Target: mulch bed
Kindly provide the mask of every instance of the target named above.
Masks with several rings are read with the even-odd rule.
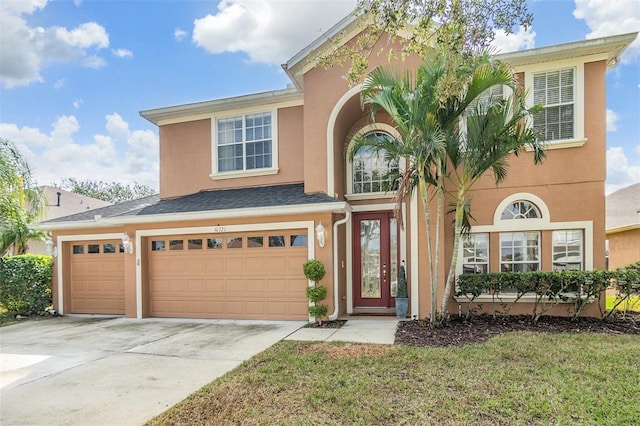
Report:
[[[483,342],[494,336],[504,333],[516,331],[527,331],[553,333],[596,333],[640,335],[640,314],[627,314],[626,318],[617,317],[606,321],[595,318],[580,318],[573,320],[563,317],[543,317],[534,323],[529,316],[504,316],[495,318],[487,315],[475,316],[467,320],[462,317],[452,317],[445,326],[433,327],[425,320],[400,321],[395,338],[395,344],[419,347],[451,347]]]
[[[325,321],[321,323],[316,322],[305,325],[305,328],[326,328],[335,329],[340,328],[348,321],[346,320],[334,320],[332,321]]]

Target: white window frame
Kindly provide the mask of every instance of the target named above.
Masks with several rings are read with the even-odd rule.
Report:
[[[496,100],[503,99],[513,99],[513,89],[506,85],[495,85],[481,93],[480,98],[484,98],[483,102]],[[474,116],[475,109],[477,105],[478,98],[476,98],[476,101],[471,104],[467,109],[464,114],[460,117],[459,122],[460,133],[465,136],[464,142],[466,145],[466,139],[468,122],[468,118]],[[496,94],[491,93],[496,87],[502,87],[502,92],[501,97],[496,96]],[[487,96],[487,91],[491,94]]]
[[[256,176],[270,175],[279,173],[278,162],[278,153],[279,149],[278,138],[278,109],[257,108],[231,111],[228,111],[211,117],[212,135],[211,151],[212,165],[212,172],[210,176],[213,180],[238,178]],[[271,113],[271,154],[272,158],[271,167],[255,169],[246,169],[246,117],[253,114],[260,114],[263,113]],[[241,115],[243,123],[243,166],[245,169],[241,170],[220,172],[218,168],[218,120],[236,117]]]
[[[494,217],[492,225],[477,225],[471,226],[470,233],[486,233],[512,232],[570,230],[583,230],[583,250],[584,270],[592,270],[594,257],[593,253],[594,225],[592,221],[553,222],[546,204],[542,199],[533,194],[524,192],[509,195],[499,204],[494,212]],[[502,220],[501,215],[505,208],[519,200],[525,200],[531,202],[537,206],[542,216],[540,219],[514,220]],[[462,263],[463,257],[462,245],[459,247],[456,275],[462,274]],[[499,298],[502,303],[516,300],[516,294],[502,293]],[[475,302],[490,302],[495,300],[492,295],[484,294],[476,297]],[[524,295],[518,300],[522,302],[530,302],[535,301],[535,295]],[[464,295],[454,297],[458,302],[468,302],[468,298]],[[541,252],[540,257],[548,255]]]
[[[529,65],[516,69],[516,72],[524,72],[524,78],[526,97],[526,106],[534,106],[534,95],[533,91],[534,83],[534,74],[544,73],[565,70],[570,68],[574,69],[574,136],[570,139],[563,139],[549,140],[545,141],[545,149],[556,149],[578,147],[583,145],[588,141],[585,137],[584,124],[584,94],[585,88],[584,63],[580,63],[576,64],[574,60],[561,60],[557,61]],[[528,117],[528,126],[533,128],[533,117]]]
[[[584,234],[583,230],[579,229],[567,229],[563,230],[552,230],[552,251],[551,255],[552,259],[552,270],[567,270],[566,265],[569,263],[574,264],[579,262],[565,262],[565,268],[556,268],[556,262],[554,258],[556,251],[556,247],[562,247],[565,249],[565,253],[568,253],[569,246],[565,238],[565,244],[556,246],[555,237],[556,239],[556,233],[566,233],[574,231],[580,233],[579,256],[580,260],[579,265],[579,270],[584,270]]]
[[[520,265],[536,264],[538,268],[534,271],[541,271],[541,265],[542,252],[541,243],[541,231],[509,231],[499,233],[500,266],[500,271],[502,271],[503,265],[507,265],[522,264]],[[525,260],[518,260],[504,261],[502,257],[503,248],[507,248],[503,246],[503,236],[512,235],[511,242],[516,240],[512,237],[516,234],[537,234],[537,243],[536,247],[537,251],[537,260],[532,260],[528,259],[528,254],[530,246],[528,244],[529,239],[527,238],[524,246],[522,247],[525,254]],[[514,246],[512,245],[510,250],[514,251]],[[530,219],[519,219],[522,220],[532,220]]]
[[[396,191],[359,193],[353,193],[353,162],[349,160],[348,155],[353,145],[356,138],[368,134],[377,132],[387,134],[394,138],[399,138],[400,135],[395,128],[387,124],[381,123],[376,123],[365,126],[355,133],[350,142],[345,152],[346,174],[346,189],[345,196],[348,200],[371,199],[389,198],[394,197]],[[400,170],[404,170],[404,161],[401,160],[399,166]]]
[[[574,138],[576,129],[576,119],[575,115],[576,107],[575,103],[576,99],[576,72],[575,67],[570,67],[551,71],[544,71],[533,73],[533,77],[534,85],[533,89],[534,95],[534,103],[536,98],[535,83],[536,77],[544,76],[545,80],[544,92],[544,96],[547,101],[542,106],[542,112],[551,108],[558,108],[558,116],[560,120],[561,118],[560,110],[565,106],[571,106],[572,108],[571,137],[559,137],[545,140],[569,140]],[[568,71],[570,71],[572,75],[571,94],[571,101],[569,102],[562,100],[562,85],[559,86],[560,90],[558,101],[554,103],[549,103],[547,99],[549,95],[549,80],[548,76],[551,74],[558,74],[559,84],[562,84],[562,75]],[[547,123],[545,123],[544,133],[547,133]],[[535,125],[535,114],[533,118]],[[558,130],[560,133],[560,128]]]
[[[462,266],[462,273],[464,273],[464,266],[467,265],[474,267],[475,271],[472,273],[481,273],[482,271],[477,270],[476,266],[481,265],[486,265],[486,273],[490,272],[490,234],[484,232],[482,233],[471,233],[467,235],[462,237],[461,244],[463,252],[463,256],[461,260]],[[474,259],[478,259],[475,255],[478,251],[476,237],[481,235],[486,236],[487,247],[486,248],[487,252],[486,261],[482,262],[475,261],[467,262],[464,261],[465,257],[465,243],[472,239],[473,239],[473,249]]]

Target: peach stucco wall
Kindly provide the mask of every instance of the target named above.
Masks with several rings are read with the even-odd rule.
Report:
[[[609,241],[609,269],[614,269],[627,266],[633,263],[640,261],[640,228],[610,234],[606,237]]]
[[[133,240],[136,231],[154,229],[225,226],[251,223],[252,224],[303,221],[312,221],[316,224],[322,222],[326,228],[326,241],[324,247],[320,247],[315,238],[309,240],[309,244],[314,244],[315,258],[324,263],[327,273],[321,284],[328,288],[328,294],[325,302],[329,308],[329,316],[333,313],[334,300],[333,281],[333,236],[331,231],[332,213],[319,213],[315,214],[289,215],[248,218],[238,218],[192,221],[179,221],[159,223],[151,223],[121,227],[80,229],[72,231],[56,231],[53,236],[54,240],[63,235],[92,235],[112,233],[120,234],[127,232]],[[137,317],[136,290],[136,255],[124,254],[125,266],[124,271],[125,279],[125,317]],[[69,259],[71,254],[71,243],[64,243],[62,256],[63,272],[64,312],[70,313],[70,300],[69,295],[71,290],[70,283]],[[148,282],[147,271],[148,259],[147,252],[148,244],[142,243],[142,247],[136,246],[134,251],[141,256],[142,276],[143,315],[148,315]],[[60,310],[58,292],[57,263],[54,267],[53,284],[54,308]]]
[[[277,174],[242,178],[213,180],[210,176],[212,172],[212,127],[210,119],[199,120],[160,126],[160,196],[164,199],[195,193],[204,190],[208,190],[247,187],[302,182],[303,178],[303,107],[299,106],[278,109],[278,162],[279,170]]]

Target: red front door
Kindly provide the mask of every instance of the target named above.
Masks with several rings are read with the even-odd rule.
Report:
[[[353,261],[353,290],[355,307],[380,307],[385,308],[394,306],[391,289],[397,283],[398,257],[398,240],[397,223],[391,212],[377,212],[373,213],[360,213],[354,214],[353,233],[353,248],[354,252]]]

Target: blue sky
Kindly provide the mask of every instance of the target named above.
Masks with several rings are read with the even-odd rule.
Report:
[[[0,4],[0,136],[15,142],[29,161],[40,184],[55,183],[66,177],[158,185],[158,129],[138,115],[141,110],[284,88],[289,81],[280,65],[346,15],[355,6],[355,0],[266,0],[180,1],[176,0],[92,1],[3,0]],[[640,0],[529,0],[529,6],[534,15],[534,24],[528,32],[517,29],[511,37],[497,36],[496,45],[504,51],[544,46],[596,37],[640,31]],[[621,63],[607,74],[607,193],[640,180],[640,38],[623,55]]]

